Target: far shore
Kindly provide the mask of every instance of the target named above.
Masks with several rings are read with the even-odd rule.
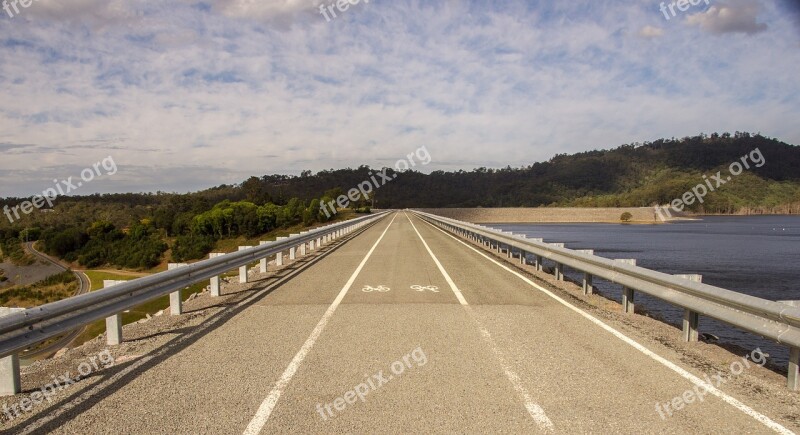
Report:
[[[516,223],[520,224],[531,223],[593,223],[616,224],[663,224],[673,222],[702,220],[704,216],[753,216],[757,214],[686,214],[678,215],[674,213],[672,217],[665,216],[665,221],[660,218],[653,207],[590,208],[518,207],[520,208],[439,208],[417,209],[421,211],[463,221],[482,224],[498,223],[496,224]],[[630,213],[630,220],[624,222],[621,216],[626,213]]]
[[[420,209],[420,211],[459,220],[475,223],[602,223],[625,224],[661,224],[666,223],[658,217],[653,207],[599,208],[572,208],[533,207],[529,208],[448,208]],[[622,221],[622,215],[629,212],[631,218],[627,221]]]

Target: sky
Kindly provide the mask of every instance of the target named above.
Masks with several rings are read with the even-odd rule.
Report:
[[[422,172],[527,165],[561,154],[616,147],[622,144],[716,132],[749,131],[800,145],[800,8],[795,0],[694,0],[681,9],[661,1],[583,0],[558,1],[356,0],[342,13],[331,0],[23,0],[7,0],[0,14],[0,197],[35,195],[110,157],[118,170],[102,173],[70,194],[121,192],[185,192],[241,182],[252,175],[287,174],[367,165],[386,167],[424,145],[433,159]]]

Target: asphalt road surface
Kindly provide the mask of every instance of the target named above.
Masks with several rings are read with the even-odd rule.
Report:
[[[393,213],[192,344],[133,379],[54,430],[58,433],[202,433],[225,434],[288,433],[714,433],[770,433],[785,431],[781,425],[725,393],[708,394],[678,410],[657,411],[655,406],[698,388],[680,362],[668,360],[477,249],[445,233],[409,213]]]

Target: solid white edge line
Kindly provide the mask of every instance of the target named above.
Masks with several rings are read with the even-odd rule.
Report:
[[[289,364],[269,394],[264,400],[244,432],[245,435],[257,435],[263,429],[282,394],[321,334],[336,310],[370,257],[393,223],[397,215],[397,212],[383,232],[355,270],[334,301],[329,307],[308,338]]]
[[[499,362],[503,371],[515,390],[523,399],[525,408],[533,419],[542,430],[550,431],[554,429],[553,423],[547,416],[543,408],[535,402],[523,384],[519,376],[510,366],[489,332],[475,315],[463,295],[438,259],[432,251],[413,223],[405,212],[404,213],[421,241],[449,285],[462,306],[470,317],[472,321],[476,323],[479,328],[482,337],[487,343],[495,355]]]
[[[697,386],[705,389],[710,393],[743,412],[776,432],[789,435],[795,433],[727,394],[675,364],[652,351],[588,313],[574,306],[557,295],[535,283],[523,275],[490,257],[477,249],[424,219],[420,219],[424,222],[472,250],[502,268],[518,277],[533,287],[557,301],[641,352],[656,361],[669,368],[684,378]]]

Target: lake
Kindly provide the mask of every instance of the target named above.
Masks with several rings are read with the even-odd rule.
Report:
[[[662,225],[582,224],[492,224],[487,226],[542,239],[546,242],[564,242],[569,249],[594,249],[596,255],[612,259],[635,258],[639,266],[671,274],[702,274],[704,283],[770,300],[800,300],[800,216],[709,216],[696,221],[683,221]],[[718,336],[721,342],[734,344],[749,350],[759,347],[769,354],[772,361],[780,365],[787,365],[789,352],[785,347],[708,318],[701,317],[700,331]],[[683,310],[639,292],[636,297],[637,305],[675,325],[681,325]],[[621,301],[621,287],[596,278],[594,283],[600,294]],[[568,269],[566,275],[579,281],[583,275]]]

